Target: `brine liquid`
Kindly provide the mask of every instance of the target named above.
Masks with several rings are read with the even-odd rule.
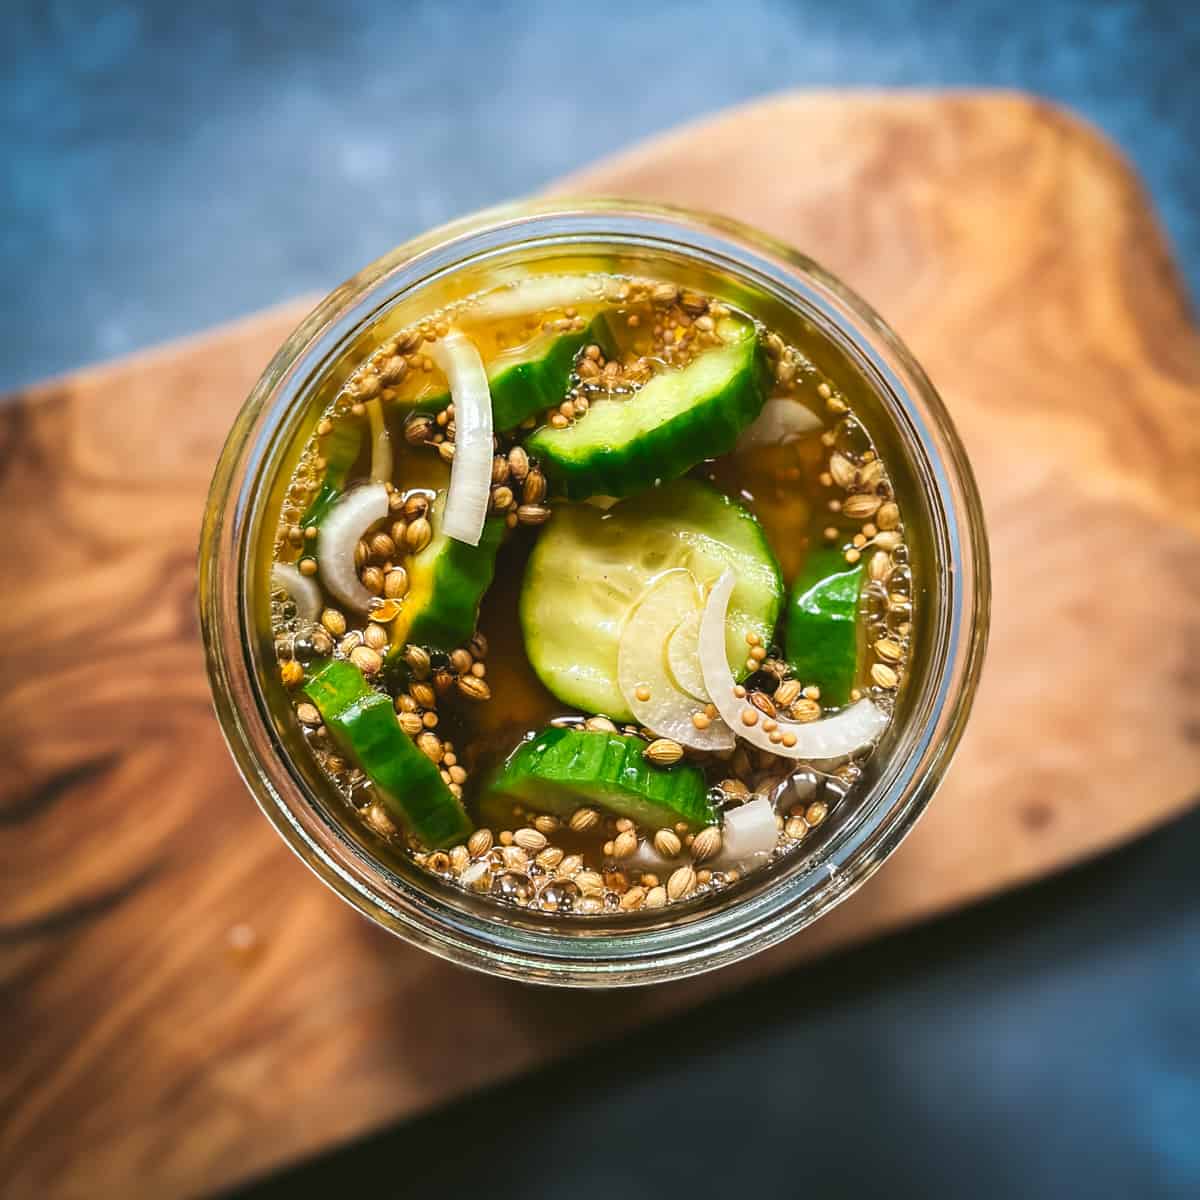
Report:
[[[481,831],[468,843],[432,851],[415,842],[380,804],[371,783],[319,723],[301,721],[302,691],[290,694],[298,726],[337,795],[381,853],[405,854],[426,871],[501,902],[574,915],[652,908],[721,890],[774,858],[807,852],[840,806],[853,804],[864,755],[819,770],[739,743],[731,753],[687,755],[702,768],[718,807],[726,812],[761,796],[774,804],[777,836],[771,855],[732,864],[719,852],[696,857],[696,830],[642,828],[597,809],[578,816],[480,801],[484,782],[529,734],[557,723],[584,724],[595,715],[568,708],[545,688],[527,659],[517,610],[526,563],[544,524],[518,518],[523,481],[509,474],[514,503],[492,583],[479,606],[478,637],[452,654],[432,651],[420,679],[399,680],[384,670],[375,680],[397,703],[397,716],[419,717],[423,744],[440,746],[439,766]],[[520,312],[522,287],[537,304],[537,279],[505,288],[506,305],[459,303],[400,329],[381,331],[366,341],[302,447],[283,499],[273,553],[277,562],[303,563],[315,540],[299,524],[323,481],[332,434],[344,421],[363,424],[362,449],[342,485],[343,492],[369,476],[375,431],[366,429],[378,407],[391,445],[394,510],[362,539],[359,578],[383,601],[388,573],[405,563],[405,500],[446,489],[449,471],[444,444],[453,439],[453,417],[422,412],[422,403],[448,390],[428,351],[452,327],[468,334],[488,364],[520,354],[547,334],[581,330],[595,312],[606,312],[620,350],[600,368],[582,358],[569,393],[577,398],[629,394],[660,372],[677,369],[720,342],[711,330],[736,308],[645,274],[645,263],[640,274],[595,275],[592,298]],[[890,713],[912,639],[913,583],[896,496],[870,432],[856,414],[848,381],[826,377],[814,363],[822,356],[758,324],[773,377],[770,396],[794,400],[812,415],[811,428],[798,435],[788,432],[695,466],[690,473],[737,500],[758,518],[789,586],[815,547],[833,548],[864,565],[854,697],[869,696]],[[351,657],[366,640],[372,621],[323,597],[334,618],[312,625],[297,620],[293,598],[276,589],[270,602],[273,633],[282,678],[295,684],[298,670],[321,658]],[[781,647],[766,644],[746,685],[771,696],[786,682],[792,702],[781,716],[806,721],[828,715],[810,681],[789,676]],[[549,409],[498,442],[497,455],[507,458],[535,426],[560,416]],[[454,682],[464,671],[485,682],[490,699],[464,702]],[[562,421],[587,421],[585,406],[561,416]],[[548,524],[560,502],[551,496],[533,506],[549,508]],[[414,439],[414,422],[421,421],[429,436]]]

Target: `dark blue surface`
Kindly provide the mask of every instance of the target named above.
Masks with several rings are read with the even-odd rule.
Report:
[[[215,0],[201,6],[8,2],[0,19],[0,261],[4,274],[0,389],[203,327],[306,290],[322,291],[400,240],[437,221],[519,193],[643,135],[752,95],[803,85],[980,85],[1024,87],[1073,106],[1111,135],[1141,168],[1195,293],[1200,292],[1200,168],[1198,164],[1200,17],[1196,4],[915,0],[742,0],[700,8],[694,3],[425,4],[333,3],[282,6]],[[290,1197],[302,1183],[370,1195],[759,1196],[1200,1196],[1200,815],[1073,876],[756,988],[571,1065],[502,1088],[405,1127],[269,1190]],[[532,1172],[522,1189],[513,1182],[514,1158]]]

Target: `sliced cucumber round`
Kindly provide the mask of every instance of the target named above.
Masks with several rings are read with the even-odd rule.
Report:
[[[583,805],[594,804],[619,817],[627,817],[644,828],[670,827],[681,820],[696,829],[719,822],[710,801],[703,773],[696,767],[684,764],[662,769],[649,763],[643,755],[647,744],[640,738],[598,731],[553,727],[522,743],[488,784],[489,797],[503,797],[542,812],[566,815]]]
[[[480,602],[493,578],[497,553],[505,531],[503,517],[487,518],[478,546],[473,546],[450,537],[442,529],[442,512],[445,502],[445,491],[439,491],[429,515],[434,531],[430,544],[406,562],[410,586],[399,613],[390,625],[392,652],[410,643],[441,650],[450,650],[466,642],[475,631]]]
[[[348,472],[360,454],[364,430],[361,422],[348,416],[340,416],[334,422],[332,431],[321,443],[321,454],[327,462],[324,478],[317,493],[302,517],[300,524],[304,528],[318,526],[343,491]]]
[[[558,506],[553,521],[543,529],[527,566],[521,594],[520,615],[527,657],[544,684],[561,701],[584,711],[622,720],[633,720],[618,684],[618,649],[623,620],[652,581],[667,570],[686,567],[701,586],[709,586],[727,569],[733,569],[738,579],[730,607],[727,647],[731,669],[744,676],[749,633],[769,644],[785,595],[778,564],[757,520],[740,505],[704,483],[683,478],[602,511],[589,504]],[[647,647],[647,654],[662,655],[663,647]]]
[[[304,686],[338,747],[361,768],[374,787],[379,801],[390,815],[432,850],[464,840],[474,828],[464,808],[442,779],[439,769],[399,727],[390,697],[371,688],[356,666],[341,660],[328,662]]]
[[[547,334],[517,351],[505,352],[488,364],[487,372],[492,399],[493,427],[499,431],[513,429],[523,421],[561,403],[567,394],[578,355],[587,345],[595,343],[607,350],[610,344],[607,325],[603,317],[597,317],[581,333]]]
[[[549,408],[558,406],[567,395],[578,356],[583,348],[595,342],[609,354],[612,344],[607,322],[603,316],[597,316],[584,330],[574,333],[542,335],[526,345],[504,351],[486,365],[492,404],[493,429],[499,433],[514,429],[529,417],[542,415]],[[411,405],[423,411],[439,411],[451,401],[447,393]]]
[[[740,432],[758,416],[768,392],[766,361],[752,324],[737,321],[726,345],[703,352],[685,368],[656,375],[631,397],[597,398],[583,418],[561,430],[543,426],[525,444],[530,453],[536,455],[555,490],[571,499],[585,499],[593,495],[626,496],[645,488],[650,482],[675,480],[698,462],[732,451]]]
[[[787,610],[785,646],[788,662],[797,678],[806,684],[819,686],[823,705],[832,706],[848,704],[857,672],[858,650],[858,618],[864,561],[848,565],[841,551],[822,548],[811,552],[792,588]]]

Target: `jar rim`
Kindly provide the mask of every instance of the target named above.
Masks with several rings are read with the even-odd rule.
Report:
[[[229,434],[214,473],[200,543],[200,616],[214,705],[226,741],[248,789],[291,849],[336,893],[366,916],[412,943],[464,966],[528,982],[578,986],[617,986],[680,978],[734,962],[796,933],[857,890],[910,832],[947,768],[962,734],[982,668],[989,614],[988,552],[980,499],[966,454],[942,400],[913,356],[881,317],[833,275],[788,245],[737,221],[680,208],[612,198],[555,199],[492,208],[431,231],[391,251],[326,296],[285,341],[250,393]],[[474,911],[409,883],[349,838],[312,795],[275,731],[255,665],[244,566],[251,539],[261,468],[286,415],[303,405],[324,364],[384,307],[445,273],[522,246],[585,244],[657,247],[711,264],[769,292],[817,323],[862,365],[924,463],[942,525],[937,539],[940,606],[935,664],[919,701],[920,723],[902,730],[907,752],[890,757],[869,793],[856,797],[854,811],[816,855],[803,855],[787,872],[690,919],[673,920],[669,912],[657,928],[603,931],[532,928],[514,920],[497,904],[492,914]]]

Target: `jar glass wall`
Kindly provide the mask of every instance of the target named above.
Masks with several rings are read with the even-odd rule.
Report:
[[[557,201],[495,209],[433,232],[380,259],[327,297],[281,347],[249,397],[228,438],[213,480],[199,551],[201,619],[216,710],[227,742],[248,787],[279,833],[319,877],[361,912],[409,941],[464,965],[530,982],[604,986],[651,982],[705,971],[757,952],[798,931],[851,894],[902,841],[940,782],[967,721],[982,662],[988,615],[987,551],[980,504],[968,462],[945,408],[915,360],[879,317],[833,277],[802,255],[748,228],[714,217],[629,201]],[[369,347],[430,309],[526,269],[535,260],[564,258],[602,265],[616,254],[652,273],[747,308],[786,337],[794,332],[823,372],[851,382],[853,407],[870,431],[903,500],[917,609],[910,673],[898,696],[896,717],[867,763],[853,803],[838,807],[818,838],[716,894],[659,910],[573,920],[496,904],[430,877],[401,856],[385,856],[334,795],[299,737],[262,622],[271,544],[282,495],[306,431]]]

